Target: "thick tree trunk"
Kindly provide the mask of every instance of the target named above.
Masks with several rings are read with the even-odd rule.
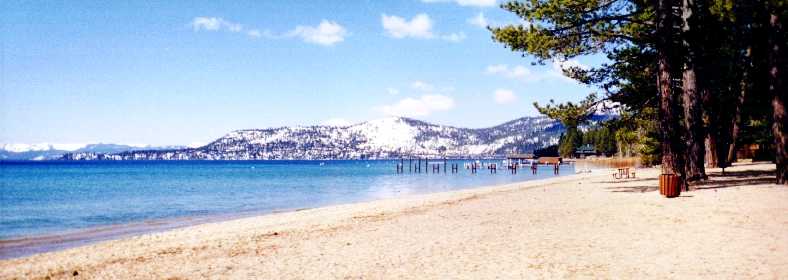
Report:
[[[659,113],[660,125],[660,129],[662,133],[662,141],[661,145],[662,151],[662,173],[673,174],[680,176],[681,187],[684,188],[686,178],[684,175],[684,164],[678,147],[681,128],[677,120],[676,99],[673,94],[672,86],[671,61],[672,51],[674,47],[672,38],[674,17],[672,13],[672,1],[668,0],[657,0],[657,44],[656,44],[658,68],[657,77],[657,87],[659,92],[660,108]]]
[[[695,0],[682,0],[682,44],[685,51],[684,60],[684,65],[682,73],[682,98],[684,110],[684,121],[687,133],[685,138],[687,150],[686,157],[686,172],[688,181],[694,181],[706,178],[704,164],[705,158],[704,135],[702,99],[700,92],[702,89],[702,83],[698,78],[702,72],[699,45],[697,41],[699,24],[697,9]]]
[[[786,150],[787,146],[785,134],[786,125],[785,99],[786,91],[784,79],[786,79],[786,64],[788,64],[785,57],[786,49],[786,39],[780,16],[785,12],[777,7],[771,11],[769,23],[769,55],[768,59],[769,79],[769,92],[772,97],[773,118],[772,131],[774,136],[775,152],[775,159],[777,167],[776,176],[778,184],[787,184],[788,172],[786,168]]]

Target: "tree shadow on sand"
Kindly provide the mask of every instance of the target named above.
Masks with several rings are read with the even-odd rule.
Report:
[[[722,172],[713,172],[707,173],[710,179],[691,183],[691,186],[697,191],[758,185],[771,184],[776,184],[775,174],[773,170],[747,170],[745,171],[729,171],[722,175]],[[623,183],[641,181],[650,181],[654,183],[647,185],[625,186],[618,186],[605,188],[612,192],[633,193],[641,193],[657,191],[659,187],[657,179],[650,179],[628,180],[605,182],[608,183]]]
[[[755,185],[774,184],[776,183],[775,171],[771,170],[748,170],[744,171],[733,171],[725,172],[725,175],[722,175],[722,172],[715,172],[709,173],[709,180],[696,182],[691,184],[697,190],[717,189]]]
[[[612,191],[613,192],[636,193],[642,193],[656,191],[658,190],[658,186],[622,186],[620,187],[611,187],[605,188]]]
[[[652,178],[626,178],[624,179],[616,179],[610,180],[600,181],[600,183],[611,184],[624,183],[639,182],[655,180]]]

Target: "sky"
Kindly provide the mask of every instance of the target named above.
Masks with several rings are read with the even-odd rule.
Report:
[[[312,1],[3,1],[0,6],[0,143],[109,143],[163,145],[193,145],[207,143],[235,129],[325,124],[342,125],[393,116],[405,116],[440,124],[475,128],[492,126],[520,117],[538,115],[532,102],[579,100],[593,90],[562,76],[560,67],[597,65],[600,59],[593,57],[531,65],[534,59],[512,51],[493,41],[486,27],[525,23],[492,0]]]

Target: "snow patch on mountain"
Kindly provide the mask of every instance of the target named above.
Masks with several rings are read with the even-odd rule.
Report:
[[[305,126],[236,130],[208,144],[186,148],[136,150],[113,153],[75,152],[64,155],[62,159],[73,160],[261,160],[286,159],[390,159],[404,157],[443,157],[456,158],[479,157],[495,157],[513,153],[525,153],[557,143],[564,128],[559,122],[545,117],[524,117],[494,127],[473,129],[433,124],[418,120],[400,117],[390,117],[344,126]],[[594,123],[611,118],[608,116],[594,117]]]

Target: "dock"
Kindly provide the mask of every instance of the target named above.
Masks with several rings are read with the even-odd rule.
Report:
[[[536,176],[539,165],[548,165],[553,167],[554,174],[558,175],[560,170],[559,166],[567,163],[560,157],[537,157],[532,154],[510,154],[506,158],[490,159],[463,159],[462,166],[472,174],[477,174],[480,169],[487,169],[490,174],[497,174],[499,169],[501,169],[505,166],[505,171],[513,175],[517,174],[519,169],[526,167],[530,167],[531,173]],[[458,174],[460,171],[460,164],[457,159],[452,159],[450,163],[448,158],[420,157],[401,157],[396,165],[396,174]]]

